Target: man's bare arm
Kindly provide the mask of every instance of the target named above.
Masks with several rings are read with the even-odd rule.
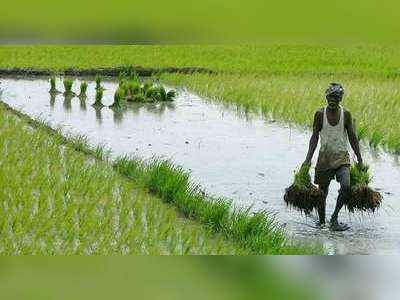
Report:
[[[357,136],[354,129],[352,117],[350,113],[351,112],[346,112],[346,123],[345,125],[349,139],[350,144],[354,152],[357,157],[357,160],[359,164],[362,164],[363,162],[360,150],[359,143]]]
[[[310,164],[319,140],[319,134],[322,128],[322,115],[320,111],[317,111],[314,116],[313,128],[313,132],[310,139],[308,152],[305,160],[303,164]]]

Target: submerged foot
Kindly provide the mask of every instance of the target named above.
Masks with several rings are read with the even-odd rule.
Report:
[[[330,225],[330,229],[333,231],[345,231],[349,229],[350,229],[350,225],[349,227],[347,224],[335,221],[331,221]]]

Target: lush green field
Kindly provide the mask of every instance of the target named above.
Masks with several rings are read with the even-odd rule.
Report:
[[[26,122],[14,116],[0,108],[0,198],[0,254],[12,255],[27,254],[179,254],[244,254],[248,252],[202,226],[178,215],[174,208],[164,204],[160,199],[152,196],[115,172],[109,164],[96,160],[76,151],[70,146],[63,145],[60,139],[39,128],[33,129],[27,126]]]
[[[167,75],[163,77],[168,82],[188,87],[207,96],[238,105],[246,109],[261,110],[265,114],[273,113],[276,118],[310,127],[315,110],[324,105],[324,90],[331,81],[339,81],[347,88],[344,104],[352,113],[357,122],[358,134],[375,145],[383,144],[393,151],[400,152],[400,131],[396,125],[400,117],[399,98],[399,88],[400,60],[397,55],[399,48],[394,46],[354,46],[340,47],[318,46],[202,46],[195,46],[0,46],[0,68],[25,67],[53,69],[76,68],[88,68],[138,65],[146,67],[188,66],[207,67],[220,73],[216,75]]]
[[[126,46],[103,45],[89,46],[51,46],[37,45],[35,46],[0,46],[0,68],[25,67],[61,69],[70,67],[81,68],[111,67],[132,65],[147,67],[186,67],[190,66],[207,67],[217,71],[223,72],[251,74],[345,74],[357,75],[368,74],[378,74],[384,77],[393,76],[400,71],[400,59],[397,54],[400,48],[392,46],[354,46],[342,47],[295,45],[267,46],[263,45],[245,46],[228,46],[184,45],[170,46],[166,45]]]

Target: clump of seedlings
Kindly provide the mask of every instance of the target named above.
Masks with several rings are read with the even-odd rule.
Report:
[[[362,212],[373,212],[380,207],[383,198],[381,194],[369,187],[369,184],[372,180],[369,170],[369,165],[363,165],[361,166],[357,164],[352,166],[350,172],[351,194],[347,199],[345,204],[349,212],[359,211]]]
[[[105,106],[102,103],[103,94],[103,90],[101,89],[97,89],[96,91],[95,102],[91,105],[96,108],[101,108]]]
[[[124,97],[124,91],[122,89],[118,88],[114,95],[114,100],[113,104],[108,107],[112,108],[117,109],[121,108],[122,104],[122,101]]]
[[[119,87],[122,91],[124,95],[123,99],[129,102],[166,102],[173,101],[176,96],[176,92],[174,90],[166,91],[165,88],[159,85],[153,81],[147,81],[144,83],[142,83],[136,73],[133,73],[127,78],[120,76]]]
[[[54,74],[50,79],[50,90],[49,92],[53,94],[57,94],[61,92],[57,90],[56,85],[56,78]]]
[[[87,82],[83,81],[82,83],[81,81],[80,90],[79,98],[86,98],[87,96],[87,90],[88,86]]]
[[[311,165],[303,165],[299,170],[295,172],[293,184],[285,190],[284,200],[287,205],[308,215],[315,209],[317,210],[324,201],[324,195],[322,191],[316,186],[311,182],[311,177],[309,173]]]
[[[73,80],[69,79],[64,79],[64,81],[63,82],[65,91],[64,92],[64,96],[69,97],[71,97],[75,95],[73,91],[72,92]]]
[[[103,90],[105,89],[101,86],[102,78],[100,75],[97,75],[95,79],[96,85],[96,90]]]

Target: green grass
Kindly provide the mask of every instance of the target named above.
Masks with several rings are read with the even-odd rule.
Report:
[[[92,159],[83,153],[75,150],[85,149],[87,142],[84,137],[77,137],[66,145],[60,135],[49,135],[44,125],[31,130],[25,121],[14,116],[0,108],[0,183],[2,187],[0,191],[0,255],[37,254],[55,255],[60,254],[212,254],[247,254],[247,250],[193,222],[180,217],[173,208],[145,192],[129,180],[116,173],[108,163]],[[101,151],[97,156],[104,158],[105,153]]]

